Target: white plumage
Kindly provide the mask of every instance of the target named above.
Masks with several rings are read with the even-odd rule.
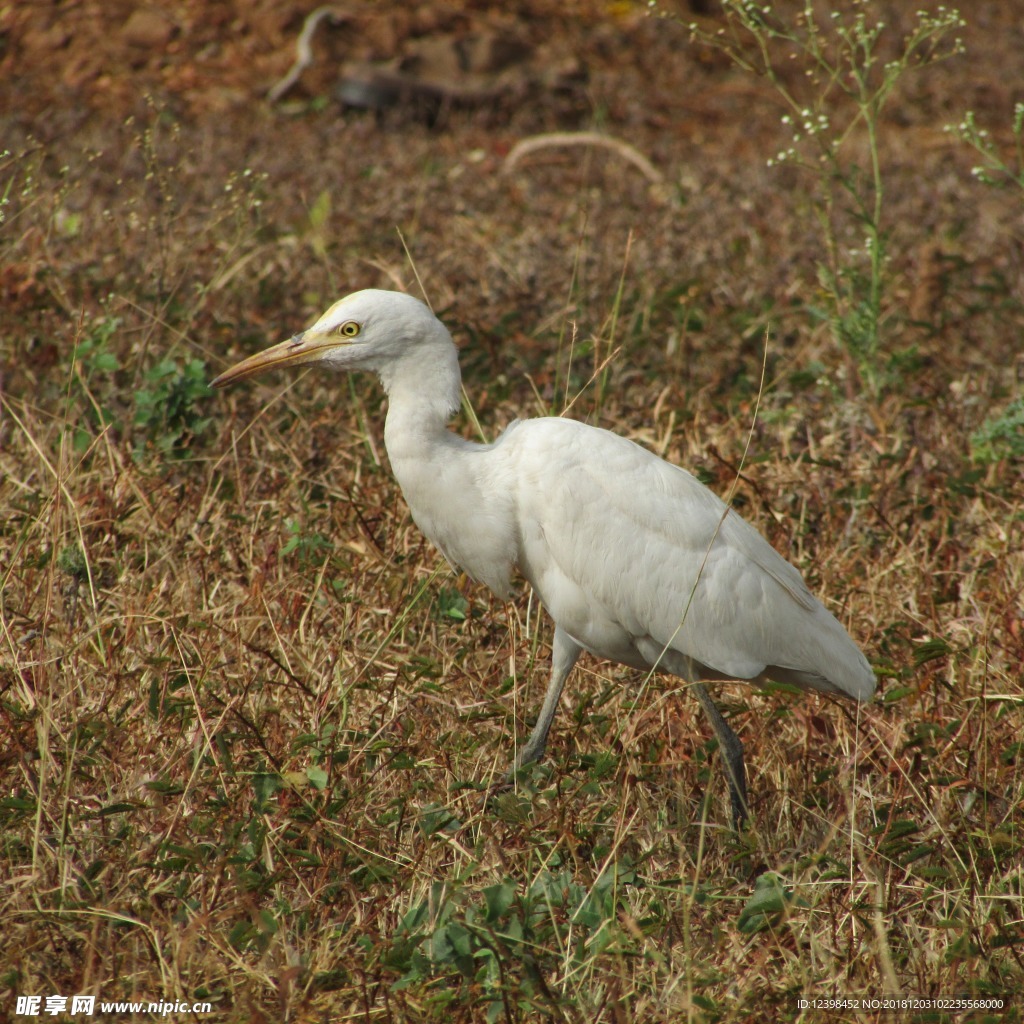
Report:
[[[750,526],[690,474],[613,433],[568,419],[546,418],[514,422],[493,445],[478,445],[453,434],[446,425],[460,405],[460,379],[456,348],[447,329],[422,302],[402,293],[366,289],[335,303],[311,328],[236,365],[212,382],[219,387],[272,367],[316,362],[339,369],[375,371],[389,396],[384,445],[415,522],[449,562],[506,599],[516,570],[531,583],[555,623],[552,677],[536,727],[515,761],[516,766],[540,758],[566,677],[582,650],[640,669],[658,668],[687,680],[710,717],[725,754],[734,812],[739,821],[747,813],[742,747],[701,684],[703,680],[774,680],[865,701],[875,692],[875,677],[866,659],[836,619],[807,588],[799,573]]]

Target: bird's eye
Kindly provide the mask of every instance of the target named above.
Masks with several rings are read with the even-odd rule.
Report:
[[[334,329],[334,333],[347,338],[354,338],[360,333],[361,327],[356,321],[347,321]]]

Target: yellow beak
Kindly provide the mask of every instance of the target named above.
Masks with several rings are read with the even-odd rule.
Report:
[[[320,360],[326,351],[351,344],[349,339],[305,331],[241,361],[216,377],[209,385],[214,388],[220,388],[274,368],[307,364]]]

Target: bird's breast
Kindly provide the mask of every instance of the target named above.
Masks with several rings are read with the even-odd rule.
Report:
[[[392,466],[416,525],[452,566],[488,587],[499,597],[508,599],[512,590],[511,579],[517,560],[516,528],[507,492],[498,479],[492,479],[494,463],[486,459],[487,450],[479,446],[462,448],[448,448],[428,459],[405,460],[392,458]]]

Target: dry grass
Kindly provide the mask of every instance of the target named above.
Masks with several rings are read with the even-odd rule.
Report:
[[[678,40],[631,22],[636,53],[589,100],[679,185],[657,193],[605,153],[553,155],[501,176],[504,139],[562,126],[543,110],[516,110],[503,130],[468,112],[439,130],[324,111],[289,120],[261,112],[229,138],[155,100],[125,126],[94,115],[36,144],[12,134],[0,179],[11,201],[3,228],[0,390],[0,900],[3,1009],[19,994],[94,992],[103,998],[212,999],[222,1020],[883,1020],[882,1013],[799,1012],[796,999],[1015,994],[1024,987],[1021,705],[1024,479],[1020,458],[972,462],[971,434],[1019,393],[1022,312],[1021,199],[972,180],[969,155],[935,127],[963,91],[968,69],[952,63],[887,126],[892,245],[886,391],[851,403],[848,366],[813,317],[815,238],[794,172],[764,168],[763,126],[741,131],[729,117],[757,92],[720,68],[689,64]],[[208,396],[188,373],[193,358],[211,375],[235,357],[301,327],[337,293],[365,285],[413,284],[396,226],[463,349],[467,391],[486,430],[577,398],[572,414],[617,429],[701,474],[720,494],[732,487],[750,428],[768,327],[767,385],[736,502],[829,600],[879,668],[882,696],[866,709],[731,686],[722,696],[748,749],[754,824],[742,837],[730,832],[724,788],[707,730],[681,685],[587,660],[567,689],[547,764],[525,788],[484,806],[481,789],[503,771],[544,684],[549,626],[525,594],[509,608],[452,576],[412,525],[382,453],[382,399],[374,382],[307,376]],[[635,114],[642,45],[666,76],[647,119]],[[682,119],[676,98],[685,85],[699,110]],[[968,46],[999,42],[979,26]],[[167,357],[174,372],[146,378]]]

